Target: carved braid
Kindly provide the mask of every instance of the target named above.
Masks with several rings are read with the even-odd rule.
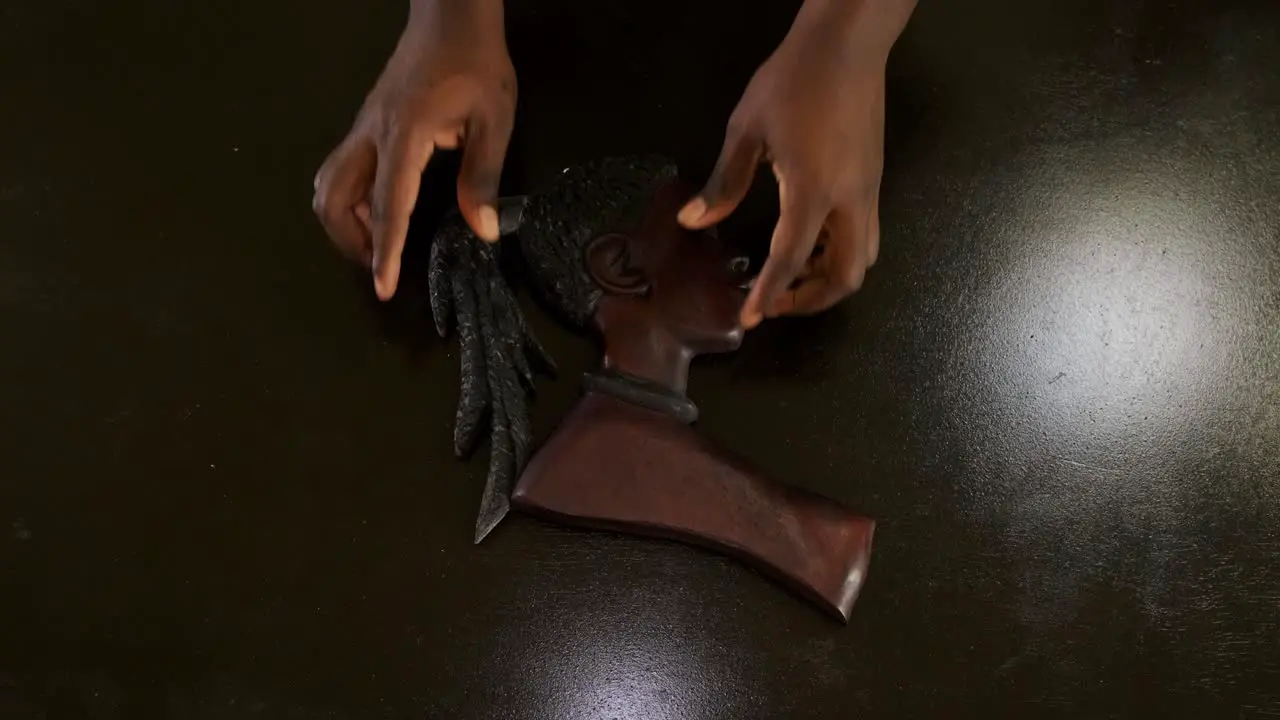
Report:
[[[486,419],[490,434],[489,487],[507,497],[526,462],[531,441],[529,397],[534,388],[533,364],[551,373],[556,366],[529,327],[499,267],[499,247],[513,248],[509,238],[494,244],[481,243],[456,214],[441,225],[431,247],[429,277],[431,305],[437,333],[446,338],[450,323],[456,323],[461,355],[461,385],[454,430],[455,453],[462,459],[472,452]],[[565,170],[546,192],[533,196],[526,206],[518,242],[536,295],[556,313],[582,331],[589,328],[600,293],[586,270],[584,253],[588,242],[606,231],[631,228],[643,212],[645,203],[661,184],[675,176],[675,165],[662,157],[612,158]]]

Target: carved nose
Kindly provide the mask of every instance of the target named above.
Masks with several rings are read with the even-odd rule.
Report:
[[[745,332],[741,325],[737,325],[727,336],[732,348],[736,348],[740,346],[745,334]]]

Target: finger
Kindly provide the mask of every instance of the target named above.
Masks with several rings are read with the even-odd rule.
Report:
[[[809,258],[830,206],[819,194],[802,185],[790,187],[786,178],[780,174],[778,178],[781,210],[781,215],[775,228],[768,257],[741,311],[741,324],[748,329],[755,327],[763,319],[765,310],[772,307],[804,268],[805,263]]]
[[[836,210],[827,217],[826,228],[829,238],[826,251],[815,264],[815,273],[793,289],[780,295],[767,312],[767,316],[813,314],[830,308],[859,288],[865,276],[866,262],[866,241],[864,232],[856,232],[859,226],[854,220],[855,215]]]
[[[500,113],[477,116],[468,124],[462,163],[457,184],[459,210],[474,232],[482,239],[491,242],[498,240],[500,235],[498,214],[496,208],[499,183],[512,129],[512,119]]]
[[[758,165],[763,154],[763,143],[755,134],[744,131],[731,122],[721,153],[709,179],[703,190],[686,204],[681,210],[678,217],[680,223],[689,229],[702,229],[718,223],[734,211],[750,189]]]
[[[434,146],[421,132],[409,131],[395,134],[380,148],[372,197],[372,219],[373,271],[376,291],[380,298],[386,300],[393,296],[398,282],[400,263],[411,214],[415,204],[423,172],[433,152]]]
[[[360,222],[367,233],[372,237],[372,212],[369,200],[365,199],[356,204],[354,212],[357,218]]]
[[[801,270],[793,281],[791,287],[793,288],[802,282],[812,277],[816,274],[821,274],[825,272],[825,265],[831,256],[825,252],[830,241],[830,237],[825,225],[819,232],[809,256]]]
[[[371,237],[366,226],[358,220],[358,207],[366,197],[373,178],[376,157],[372,143],[360,139],[344,143],[329,156],[317,174],[314,183],[313,208],[333,243],[349,259],[369,265],[371,261]]]

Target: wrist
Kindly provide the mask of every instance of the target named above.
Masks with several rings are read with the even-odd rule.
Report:
[[[425,11],[435,12],[446,11],[454,12],[471,10],[485,12],[490,12],[494,10],[501,11],[503,7],[503,0],[410,0],[411,13]]]
[[[503,0],[410,0],[410,9],[408,30],[439,30],[442,26],[450,31],[460,23],[475,29],[485,36],[496,34],[500,38],[503,33],[504,13]]]
[[[811,32],[834,33],[863,58],[884,61],[906,25],[916,5],[916,0],[805,0],[791,30],[807,34]]]

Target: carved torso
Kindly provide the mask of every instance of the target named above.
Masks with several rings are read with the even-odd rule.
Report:
[[[672,415],[597,392],[588,392],[567,416],[555,434],[534,457],[519,479],[511,500],[517,508],[561,523],[680,540],[736,556],[796,589],[846,621],[864,579],[870,553],[874,524],[826,498],[767,479],[736,457],[716,447]]]

